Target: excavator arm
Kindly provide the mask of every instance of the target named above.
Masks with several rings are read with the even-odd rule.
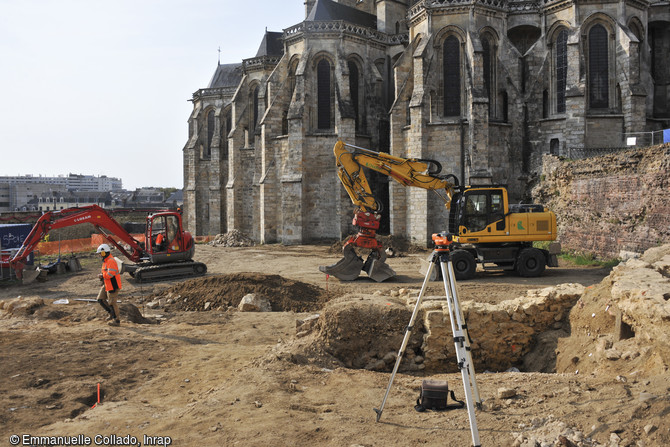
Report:
[[[436,160],[406,159],[351,145],[338,140],[333,149],[340,180],[356,208],[352,224],[359,229],[357,234],[349,237],[344,244],[343,250],[344,258],[334,265],[319,267],[322,272],[333,275],[342,280],[352,280],[358,277],[361,270],[365,271],[373,280],[380,282],[396,274],[385,262],[386,257],[381,242],[376,239],[376,232],[379,228],[381,216],[381,204],[373,194],[363,168],[368,168],[388,176],[404,186],[418,187],[434,191],[445,202],[445,206],[449,208],[454,189],[458,184],[457,178],[452,175],[440,176],[441,166]],[[365,262],[357,255],[354,246],[372,250]]]
[[[30,253],[34,250],[41,239],[51,230],[86,223],[92,224],[110,243],[116,247],[129,259],[134,262],[138,262],[145,253],[140,242],[134,238],[102,208],[96,205],[77,208],[72,208],[56,211],[45,212],[36,223],[20,248],[10,261],[10,265],[16,272],[17,278],[21,279],[26,260]],[[114,235],[129,247],[128,250],[111,236]]]
[[[388,176],[404,186],[418,187],[436,192],[444,201],[447,208],[451,202],[451,198],[458,183],[457,178],[453,175],[440,176],[441,164],[435,160],[415,159],[406,159],[375,151],[351,145],[338,141],[334,147],[334,153],[338,170],[338,176],[354,204],[362,210],[376,212],[381,211],[381,206],[373,195],[362,167],[371,169]],[[441,196],[439,191],[444,191],[446,197]]]

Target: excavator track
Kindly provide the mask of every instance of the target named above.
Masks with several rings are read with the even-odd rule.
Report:
[[[141,264],[130,274],[137,282],[142,283],[191,277],[204,275],[207,271],[207,267],[204,263],[192,261],[186,261],[177,263],[161,264],[153,264],[143,265]]]

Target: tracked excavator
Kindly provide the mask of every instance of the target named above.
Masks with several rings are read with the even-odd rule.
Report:
[[[433,235],[433,240],[448,236],[452,242],[452,260],[456,279],[469,279],[473,277],[479,262],[485,270],[515,270],[522,276],[540,276],[547,266],[556,267],[560,244],[551,244],[549,250],[533,248],[533,241],[555,241],[557,232],[555,214],[541,205],[531,204],[510,204],[506,187],[501,185],[460,186],[457,177],[451,174],[444,175],[440,174],[442,167],[438,161],[426,159],[406,159],[337,141],[333,149],[340,180],[355,206],[353,223],[359,232],[346,240],[343,247],[343,259],[330,266],[319,266],[320,271],[346,281],[355,280],[363,270],[378,283],[396,275],[386,262],[386,255],[381,243],[376,238],[376,232],[380,227],[381,205],[372,193],[363,168],[368,168],[386,175],[405,186],[418,187],[433,191],[443,200],[449,213],[448,230]],[[355,247],[371,250],[366,261],[357,255]]]
[[[41,240],[51,230],[87,223],[92,224],[104,238],[134,264],[122,263],[122,271],[128,272],[138,283],[206,274],[207,266],[203,263],[192,260],[195,249],[194,241],[190,233],[183,230],[181,212],[168,210],[156,211],[146,217],[144,242],[137,240],[102,208],[95,205],[45,212],[34,226],[22,245],[11,259],[10,264],[16,273],[17,279],[23,279],[25,283],[35,278],[35,271],[25,269],[27,258]]]

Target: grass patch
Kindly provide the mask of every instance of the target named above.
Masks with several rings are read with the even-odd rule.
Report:
[[[607,268],[611,269],[620,263],[620,260],[616,259],[601,260],[596,258],[593,254],[586,254],[570,253],[564,252],[559,255],[560,258],[575,265],[584,266],[590,266]]]
[[[608,268],[610,269],[618,265],[621,261],[617,259],[598,259],[594,254],[586,253],[567,252],[563,251],[558,257],[574,265],[583,266],[588,266]],[[532,243],[534,248],[547,250],[549,246],[553,241],[536,241]]]

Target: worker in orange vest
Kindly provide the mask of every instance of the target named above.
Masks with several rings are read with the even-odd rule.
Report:
[[[165,242],[165,237],[163,233],[159,233],[157,237],[156,238],[155,244],[156,248],[156,251],[162,251],[164,250],[163,246],[164,240]]]
[[[118,293],[121,288],[121,282],[119,268],[114,258],[110,256],[111,248],[106,244],[102,244],[97,248],[97,253],[101,255],[103,262],[99,277],[103,283],[97,298],[98,303],[110,314],[109,321],[109,326],[120,326],[120,314],[117,302]]]

